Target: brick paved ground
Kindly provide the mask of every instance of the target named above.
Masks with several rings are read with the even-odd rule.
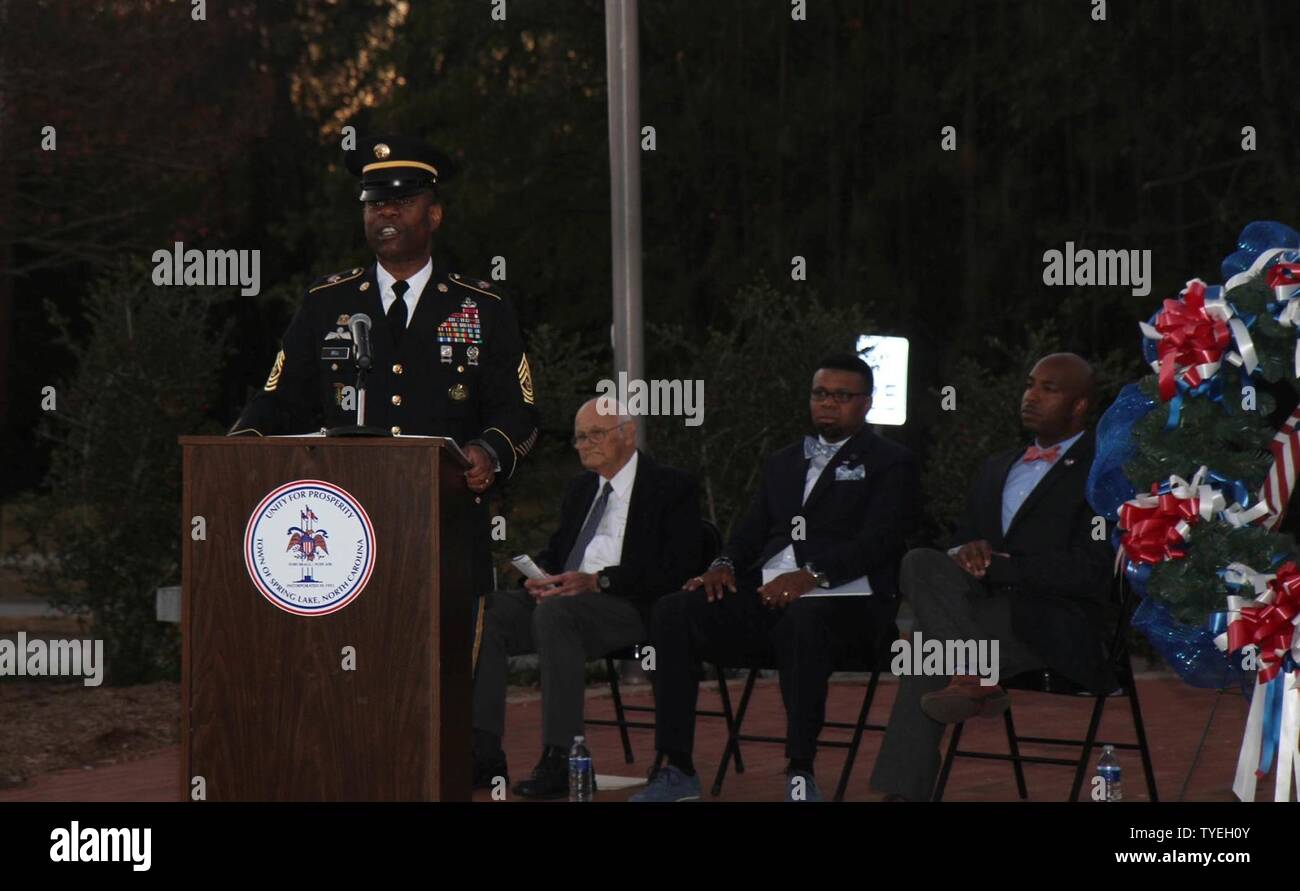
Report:
[[[1170,675],[1140,677],[1139,688],[1162,800],[1174,800],[1180,792],[1217,693],[1189,688]],[[75,769],[35,778],[22,786],[0,792],[0,801],[160,801],[173,799],[179,749],[172,747],[132,762],[95,769]],[[1188,800],[1234,800],[1230,788],[1248,703],[1238,694],[1222,694],[1207,743],[1185,793]],[[1061,696],[1012,693],[1018,731],[1027,735],[1083,735],[1088,715],[1088,703]],[[718,801],[771,801],[781,797],[784,761],[779,745],[749,744],[745,747],[746,773],[728,777]],[[509,704],[506,747],[513,780],[527,774],[539,755],[540,702],[535,694],[523,694]],[[967,760],[957,762],[946,797],[950,800],[1013,800],[1016,795],[1009,764]],[[589,734],[598,773],[643,777],[652,759],[652,731],[631,731],[636,763],[625,765],[616,728],[592,727]],[[785,717],[775,679],[759,681],[746,723],[747,732],[781,735]],[[1068,794],[1071,773],[1067,767],[1025,766],[1031,800],[1061,800]],[[726,740],[721,719],[702,719],[697,736],[697,764],[710,780]],[[879,746],[880,734],[866,734],[848,790],[848,801],[869,798],[868,777]],[[853,720],[861,703],[863,682],[855,679],[832,683],[830,706],[832,719]],[[980,721],[969,724],[962,745],[1005,752],[1001,721]],[[1133,739],[1125,702],[1109,705],[1101,730],[1105,739]],[[1137,753],[1121,753],[1127,798],[1146,799]],[[818,779],[829,796],[844,759],[843,750],[827,750],[818,757]],[[870,719],[884,723],[898,686],[889,679],[883,680]],[[594,689],[589,697],[589,714],[613,714],[609,696]],[[650,703],[648,689],[642,686],[628,689],[627,702]],[[701,696],[701,706],[718,707],[717,689]],[[599,793],[598,800],[623,800],[630,791]],[[1261,783],[1260,799],[1271,797],[1272,778]],[[733,699],[739,698],[740,681],[732,683]],[[475,800],[489,800],[488,793],[479,792]]]

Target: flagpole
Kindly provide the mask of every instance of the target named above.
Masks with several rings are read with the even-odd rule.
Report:
[[[641,225],[638,9],[637,0],[606,0],[606,29],[611,195],[611,226],[614,377],[620,372],[626,373],[629,380],[642,380],[644,375],[643,347]],[[644,447],[646,443],[645,425],[639,422],[636,426],[638,445]]]

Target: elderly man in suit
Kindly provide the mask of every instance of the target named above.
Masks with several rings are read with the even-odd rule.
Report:
[[[1063,353],[1046,356],[1032,368],[1021,402],[1021,420],[1035,442],[988,458],[974,480],[965,520],[949,552],[921,548],[908,553],[901,568],[902,593],[912,606],[923,639],[999,641],[999,673],[1002,678],[1045,666],[1098,693],[1113,689],[1116,682],[1106,657],[1105,628],[1113,618],[1106,598],[1113,555],[1107,541],[1094,538],[1094,512],[1085,499],[1085,485],[1094,454],[1094,437],[1085,427],[1093,399],[1093,371],[1078,355]],[[1010,704],[1005,689],[969,673],[950,676],[903,676],[871,782],[889,800],[929,800],[940,764],[938,748],[946,725],[977,717],[999,717]]]
[[[766,457],[756,494],[721,555],[708,570],[656,605],[650,636],[656,651],[656,744],[667,764],[653,772],[647,788],[629,798],[634,801],[679,801],[699,798],[700,784],[692,759],[698,679],[693,668],[703,656],[733,665],[776,663],[787,716],[787,800],[820,800],[812,769],[817,741],[824,719],[829,675],[842,654],[874,651],[892,629],[898,566],[915,519],[919,482],[917,462],[910,451],[873,433],[864,421],[871,404],[873,377],[869,366],[853,354],[823,358],[812,378],[809,411],[815,433]]]
[[[582,733],[586,661],[645,640],[651,607],[660,596],[676,589],[701,563],[702,532],[697,485],[688,473],[657,463],[636,447],[636,421],[617,403],[604,397],[586,402],[575,416],[573,442],[585,470],[569,484],[561,504],[558,528],[536,562],[549,576],[525,582],[523,590],[493,592],[488,599],[473,693],[475,788],[488,788],[496,776],[506,776],[506,761],[500,745],[504,728],[508,656],[535,652],[539,655],[542,691],[542,756],[531,776],[513,789],[524,798],[564,798],[568,793],[567,752],[575,736]]]

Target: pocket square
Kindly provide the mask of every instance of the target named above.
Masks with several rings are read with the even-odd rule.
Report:
[[[865,479],[865,468],[861,465],[852,468],[843,465],[836,467],[835,474],[835,480],[839,481],[844,480],[860,480]]]

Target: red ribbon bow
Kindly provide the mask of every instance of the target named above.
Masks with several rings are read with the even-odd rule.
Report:
[[[1180,376],[1190,387],[1196,387],[1203,381],[1198,366],[1220,361],[1232,338],[1229,323],[1206,314],[1204,302],[1205,284],[1195,279],[1188,286],[1182,300],[1167,299],[1163,301],[1163,308],[1156,316],[1153,327],[1162,335],[1156,348],[1159,365],[1159,390],[1162,400],[1169,401],[1177,393],[1176,378]]]
[[[1289,286],[1300,285],[1300,264],[1294,263],[1280,263],[1269,267],[1266,280],[1269,287]]]
[[[1167,560],[1180,559],[1186,556],[1184,533],[1177,527],[1185,521],[1189,526],[1200,520],[1198,498],[1181,498],[1171,493],[1155,495],[1158,484],[1153,484],[1154,504],[1142,504],[1136,499],[1121,505],[1119,511],[1119,526],[1123,530],[1122,543],[1128,558],[1138,563],[1156,564]],[[1149,501],[1152,496],[1146,496],[1141,501]]]
[[[1295,562],[1290,561],[1279,567],[1276,577],[1268,582],[1275,595],[1274,602],[1270,604],[1257,603],[1241,608],[1239,617],[1230,623],[1227,631],[1229,652],[1235,652],[1250,644],[1256,644],[1260,667],[1257,677],[1257,684],[1266,684],[1279,674],[1285,654],[1291,649],[1295,628],[1293,620],[1300,611],[1300,573]]]

